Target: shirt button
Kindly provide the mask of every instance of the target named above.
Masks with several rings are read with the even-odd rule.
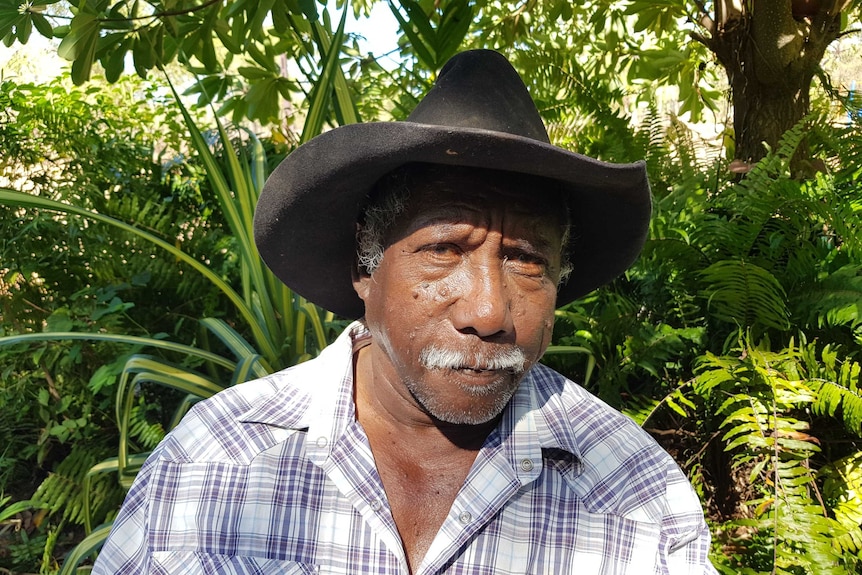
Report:
[[[532,461],[532,460],[527,458],[520,461],[520,467],[523,471],[528,472],[534,469],[534,465]]]
[[[379,499],[375,499],[370,502],[370,506],[373,511],[378,511],[381,509],[382,505]]]
[[[326,437],[322,436],[318,437],[316,441],[316,445],[321,448],[325,448],[328,443],[328,439]]]
[[[464,525],[466,525],[470,523],[472,519],[472,515],[468,512],[467,511],[463,511],[459,516],[459,521]]]

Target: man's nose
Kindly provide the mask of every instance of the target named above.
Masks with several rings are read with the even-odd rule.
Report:
[[[502,261],[496,260],[472,268],[464,280],[466,284],[459,290],[460,296],[453,306],[453,323],[455,328],[464,333],[471,333],[483,338],[503,337],[514,333],[514,329],[509,288],[503,269]]]

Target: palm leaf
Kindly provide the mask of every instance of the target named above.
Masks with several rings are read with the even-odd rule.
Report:
[[[59,575],[76,575],[79,567],[82,563],[102,547],[110,532],[112,524],[107,524],[99,526],[88,535],[76,546],[72,550],[67,556],[59,572]]]
[[[189,357],[196,358],[221,366],[232,372],[236,368],[236,363],[224,357],[199,348],[160,339],[120,334],[90,333],[80,332],[43,332],[6,336],[0,337],[0,346],[45,341],[74,341],[78,340],[111,342],[143,347],[149,347],[182,354]]]
[[[260,342],[271,357],[276,358],[277,354],[271,343],[267,344],[268,340],[253,314],[251,309],[234,289],[215,272],[195,258],[179,249],[175,245],[130,224],[105,215],[72,205],[0,187],[0,204],[30,208],[36,208],[77,215],[106,224],[138,236],[170,254],[191,267],[204,276],[229,298],[254,334],[256,341]]]

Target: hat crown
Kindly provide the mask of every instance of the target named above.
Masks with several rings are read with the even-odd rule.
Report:
[[[537,109],[520,77],[504,56],[492,50],[473,50],[458,54],[449,60],[439,73],[436,84],[408,117],[406,121],[433,125],[481,129],[511,134],[549,143],[549,138]]]

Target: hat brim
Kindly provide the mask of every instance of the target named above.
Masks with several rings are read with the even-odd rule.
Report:
[[[383,175],[409,162],[419,162],[503,170],[558,180],[570,205],[572,228],[569,252],[574,271],[558,291],[557,306],[564,305],[615,279],[635,261],[646,239],[651,208],[650,191],[644,163],[622,164],[606,163],[529,138],[494,131],[472,128],[457,128],[409,122],[376,122],[347,125],[320,135],[293,151],[268,178],[260,197],[254,217],[254,236],[260,255],[277,277],[301,296],[341,316],[353,319],[364,316],[364,305],[353,289],[352,272],[356,255],[355,240],[356,222],[372,187]]]

